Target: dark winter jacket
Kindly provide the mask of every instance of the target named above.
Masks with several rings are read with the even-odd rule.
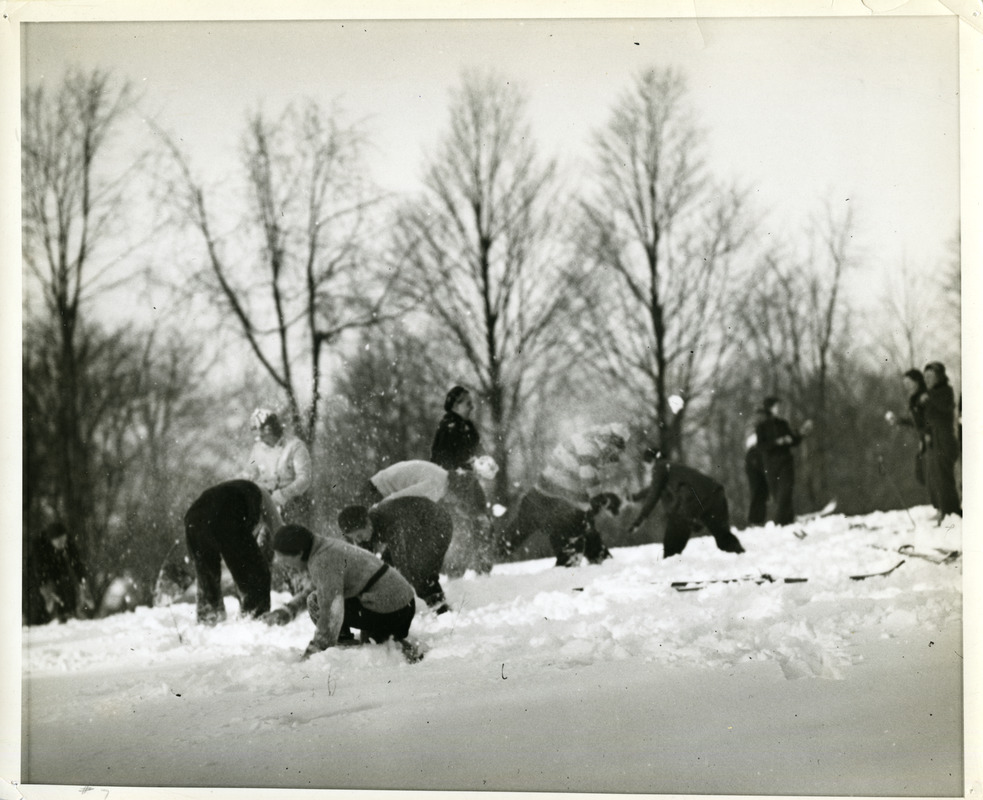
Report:
[[[934,451],[939,458],[954,464],[959,455],[955,424],[955,397],[951,385],[946,382],[937,384],[921,396],[920,404],[924,417],[924,424],[928,434],[927,447]]]
[[[30,594],[47,594],[55,600],[50,612],[46,610],[42,599],[39,607],[32,608],[29,616],[32,624],[47,622],[53,618],[66,619],[79,613],[82,590],[81,586],[87,579],[86,571],[74,542],[69,538],[64,549],[59,550],[44,536],[32,538],[29,546],[28,561],[28,572],[32,586]]]
[[[453,530],[452,518],[443,507],[426,498],[407,496],[389,500],[373,508],[369,514],[373,534],[368,546],[375,552],[382,554],[383,560],[396,568],[414,587],[421,598],[426,599],[429,592],[427,583],[440,573],[443,560],[451,541]]]
[[[480,454],[480,436],[473,422],[452,411],[448,411],[440,421],[432,443],[430,460],[449,471],[460,469],[472,470],[471,460]]]
[[[792,461],[792,448],[800,443],[802,438],[797,432],[793,431],[787,420],[779,417],[770,416],[756,426],[757,445],[761,450],[765,463],[773,462]]]
[[[700,519],[702,509],[714,508],[724,493],[724,488],[720,483],[695,469],[687,466],[673,463],[664,458],[656,458],[653,467],[651,484],[644,494],[644,503],[631,527],[637,528],[652,512],[661,499],[668,513],[680,513]]]

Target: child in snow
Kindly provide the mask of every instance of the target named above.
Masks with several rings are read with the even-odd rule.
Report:
[[[284,607],[270,612],[262,618],[269,624],[287,624],[305,604],[316,627],[315,633],[300,660],[305,660],[316,653],[337,645],[342,631],[354,628],[360,630],[360,642],[374,641],[380,643],[392,638],[401,643],[408,658],[413,648],[406,639],[415,613],[414,590],[402,575],[370,553],[348,542],[338,539],[316,536],[307,528],[297,525],[286,525],[277,531],[272,540],[276,558],[290,569],[309,573],[311,587],[300,592]]]
[[[692,468],[672,463],[656,450],[649,448],[644,455],[644,461],[652,467],[651,486],[641,495],[645,501],[629,530],[634,532],[662,500],[667,519],[664,541],[664,557],[668,558],[683,551],[692,533],[703,525],[714,537],[718,548],[724,552],[743,553],[744,549],[738,539],[730,530],[728,505],[724,489],[720,483]]]

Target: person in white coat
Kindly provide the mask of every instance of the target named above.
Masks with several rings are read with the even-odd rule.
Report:
[[[241,477],[254,482],[269,492],[280,511],[284,521],[299,524],[309,524],[311,501],[309,494],[312,478],[311,458],[307,446],[297,437],[286,433],[277,414],[268,409],[260,408],[254,411],[251,417],[251,428],[256,432],[256,440],[249,454],[248,461]]]

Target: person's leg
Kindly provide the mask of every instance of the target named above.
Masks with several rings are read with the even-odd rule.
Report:
[[[780,525],[788,525],[795,521],[793,502],[794,484],[794,463],[789,461],[782,464],[775,470],[776,482],[774,493],[776,501],[775,522]]]
[[[551,520],[547,529],[548,537],[551,547],[556,558],[555,567],[567,567],[579,565],[586,548],[586,528],[585,513],[576,509],[577,514],[571,514],[568,509],[557,509],[557,516]]]
[[[729,509],[725,493],[721,490],[708,500],[701,520],[714,539],[719,550],[726,552],[743,553],[744,549],[740,542],[730,529]]]
[[[382,643],[391,638],[401,642],[407,637],[413,619],[415,615],[415,605],[413,601],[402,608],[392,612],[384,613],[375,612],[369,609],[362,608],[361,616],[363,637],[377,643]]]
[[[768,486],[764,471],[748,469],[747,473],[750,495],[750,500],[748,514],[748,525],[759,526],[764,524],[767,518]]]
[[[682,553],[688,542],[692,531],[692,523],[690,519],[677,512],[673,511],[667,514],[667,519],[664,540],[664,559]]]
[[[188,550],[193,562],[197,584],[196,605],[196,616],[199,623],[213,624],[226,618],[226,614],[221,589],[221,553],[209,530],[202,528],[200,522],[196,524],[186,524],[186,539]]]
[[[260,548],[251,533],[251,525],[236,522],[234,527],[226,532],[221,545],[222,555],[240,593],[241,599],[241,611],[243,615],[258,616],[270,610],[271,569]]]

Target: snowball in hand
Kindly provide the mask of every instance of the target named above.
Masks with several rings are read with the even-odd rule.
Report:
[[[685,406],[685,402],[681,396],[675,394],[668,397],[668,404],[673,414],[678,414],[681,409]]]
[[[473,466],[474,471],[478,477],[489,481],[494,479],[498,471],[498,465],[491,456],[483,455],[474,459]]]

